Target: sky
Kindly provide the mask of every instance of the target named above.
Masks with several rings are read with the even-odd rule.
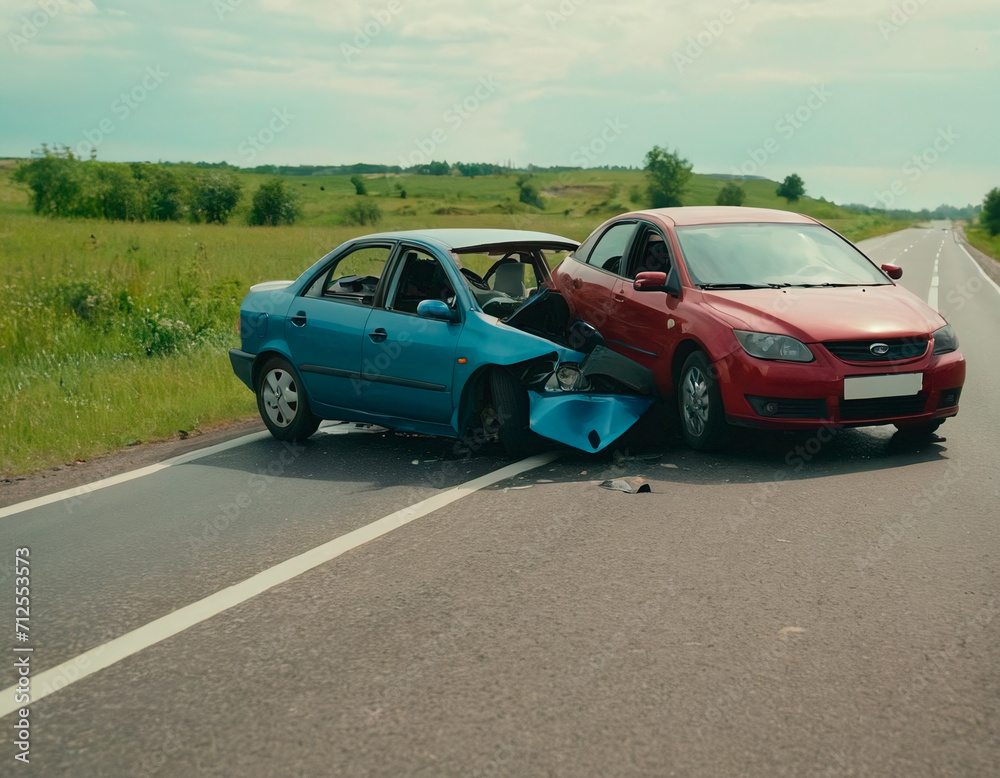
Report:
[[[26,157],[42,143],[62,144],[109,161],[226,161],[234,165],[379,163],[409,165],[436,160],[570,166],[639,165],[654,144],[680,153],[700,173],[736,173],[776,179],[798,172],[810,195],[839,202],[914,209],[981,203],[987,191],[1000,185],[1000,4],[995,0],[612,0],[341,0],[174,0],[160,3],[123,0],[0,0],[0,157]]]

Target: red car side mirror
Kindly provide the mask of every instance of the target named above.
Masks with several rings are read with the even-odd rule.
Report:
[[[903,274],[902,268],[893,264],[886,263],[881,265],[881,269],[893,280],[897,280],[901,278]]]
[[[665,272],[653,271],[645,271],[637,274],[633,282],[633,289],[638,292],[649,291],[664,291],[667,283],[667,275]]]

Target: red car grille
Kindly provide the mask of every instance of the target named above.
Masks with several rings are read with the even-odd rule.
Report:
[[[827,342],[823,344],[829,352],[842,361],[851,362],[887,362],[911,360],[920,357],[927,351],[929,340],[927,336],[912,338],[874,339],[867,340]],[[872,351],[872,347],[877,345],[887,346],[885,353],[876,353]]]

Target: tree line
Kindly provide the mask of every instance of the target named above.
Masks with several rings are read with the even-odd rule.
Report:
[[[68,146],[52,148],[44,145],[14,172],[14,180],[29,185],[34,212],[42,215],[132,221],[175,221],[185,219],[196,222],[227,223],[240,202],[244,186],[228,165],[197,165],[192,169],[160,163],[112,163],[78,159]],[[680,206],[694,166],[679,154],[655,145],[645,156],[644,169],[647,177],[646,200],[654,208]],[[280,177],[262,183],[254,193],[246,221],[252,225],[276,226],[293,224],[302,212],[296,196]],[[486,176],[511,172],[508,168],[486,163],[459,163],[433,162],[407,172],[428,175]],[[978,218],[991,235],[1000,234],[1000,187],[988,192]],[[345,216],[351,224],[375,224],[382,214],[373,203],[357,202]],[[530,173],[517,177],[520,202],[539,208],[546,207]],[[792,173],[781,182],[775,192],[791,204],[805,195],[805,183],[798,174]],[[735,182],[729,182],[718,192],[717,205],[742,206],[747,193]],[[357,172],[351,178],[358,195],[367,195],[363,177]],[[358,164],[350,168],[380,168],[384,166]],[[407,191],[397,184],[399,196],[405,199]],[[872,210],[849,205],[855,210]]]
[[[29,160],[18,167],[13,176],[14,181],[27,184],[31,192],[31,202],[35,213],[54,217],[89,218],[128,221],[186,221],[227,224],[243,196],[243,185],[236,175],[223,168],[191,171],[160,163],[115,163],[78,159],[68,146],[50,148],[44,144]],[[294,194],[281,179],[274,179],[260,185],[253,195],[247,219],[248,224],[271,226],[294,223],[301,211]]]

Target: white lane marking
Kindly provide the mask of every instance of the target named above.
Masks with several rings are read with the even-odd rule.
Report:
[[[928,303],[935,311],[939,311],[938,306],[939,286],[940,282],[939,275],[939,259],[936,258],[934,264],[931,282],[928,295]]]
[[[958,245],[973,264],[985,280],[1000,294],[1000,287],[983,269],[980,265],[964,246],[960,242]]]
[[[37,498],[0,508],[0,519],[66,499],[83,496],[102,489],[154,474],[170,467],[186,463],[256,441],[270,437],[270,433],[265,431],[247,435],[202,449],[186,453],[145,467]],[[327,434],[346,434],[352,430],[347,425],[322,428],[318,431]]]
[[[19,686],[15,685],[0,692],[0,718],[114,664],[144,649],[179,633],[356,548],[484,488],[554,461],[560,457],[554,452],[525,459],[409,506],[261,572],[245,580],[171,613],[48,670],[31,676],[31,703],[16,704],[14,695]]]

